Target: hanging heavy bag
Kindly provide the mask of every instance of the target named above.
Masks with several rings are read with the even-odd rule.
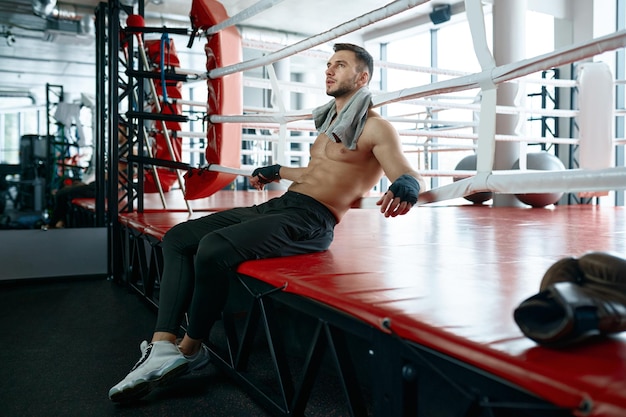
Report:
[[[524,335],[544,346],[557,348],[566,347],[597,337],[626,330],[626,259],[610,254],[601,252],[590,252],[579,258],[570,257],[559,260],[546,271],[542,280],[539,293],[523,301],[514,311],[514,318]]]

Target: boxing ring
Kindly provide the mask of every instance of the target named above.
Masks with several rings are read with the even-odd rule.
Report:
[[[466,106],[481,117],[470,126],[475,134],[447,132],[447,136],[470,142],[464,149],[477,152],[475,170],[419,171],[426,176],[456,177],[454,182],[422,192],[417,207],[406,216],[386,220],[366,197],[337,226],[335,240],[328,251],[317,254],[245,262],[238,268],[227,310],[209,344],[214,363],[242,385],[266,409],[276,415],[307,415],[315,401],[317,380],[328,373],[338,380],[337,399],[338,415],[589,416],[623,416],[626,412],[626,336],[620,334],[566,350],[547,349],[524,337],[511,317],[514,307],[537,291],[544,272],[557,259],[593,250],[626,254],[626,213],[623,208],[591,205],[559,206],[541,209],[446,203],[481,192],[512,194],[597,193],[626,189],[625,167],[598,167],[539,172],[533,169],[493,171],[495,142],[525,139],[495,134],[495,114],[513,110],[496,105],[497,86],[542,70],[573,63],[626,46],[626,32],[620,32],[520,62],[497,67],[487,48],[481,2],[468,0],[465,7],[482,71],[422,86],[374,95],[375,108],[402,101],[420,102],[431,97],[477,88],[481,102]],[[206,157],[208,166],[194,168],[169,149],[170,159],[125,155],[143,171],[143,164],[188,172],[196,180],[203,175],[209,190],[196,190],[197,198],[189,197],[189,184],[176,177],[180,189],[164,193],[155,174],[158,198],[140,199],[137,211],[116,191],[110,195],[109,216],[116,219],[111,240],[116,263],[113,272],[157,309],[161,266],[160,240],[170,227],[186,220],[231,207],[254,204],[280,194],[282,190],[257,192],[222,190],[238,175],[247,175],[252,167],[239,165],[243,151],[231,143],[246,139],[240,129],[270,128],[277,133],[266,138],[276,144],[278,163],[288,153],[287,131],[311,132],[310,110],[289,111],[279,98],[274,109],[245,113],[241,101],[229,102],[225,92],[251,81],[239,77],[243,71],[267,66],[270,87],[278,92],[284,86],[272,71],[272,63],[295,54],[318,54],[310,49],[426,1],[398,1],[320,34],[268,53],[261,58],[241,62],[232,42],[240,42],[232,25],[272,5],[266,1],[231,18],[212,0],[192,2],[192,39],[199,34],[207,35],[207,72],[186,72],[182,80],[205,80],[210,92],[207,104],[171,96],[167,89],[152,92],[167,105],[205,107],[208,126]],[[166,141],[199,135],[176,126],[176,134],[168,139],[172,125],[159,129]],[[148,29],[128,24],[129,45],[140,38]],[[442,132],[401,132],[401,138],[442,136]],[[186,123],[185,119],[167,118],[158,111],[157,123]],[[266,355],[271,369],[258,369],[256,355]],[[150,132],[135,128],[141,151]],[[553,138],[552,142],[583,144],[583,139]],[[132,129],[134,116],[144,123],[143,115],[126,111]],[[306,145],[311,139],[305,136],[292,139]],[[611,136],[611,147],[624,144]],[[230,44],[227,58],[225,50],[225,36]],[[570,117],[577,112],[553,112]],[[286,86],[303,92],[304,86]],[[174,192],[186,198],[171,198]]]

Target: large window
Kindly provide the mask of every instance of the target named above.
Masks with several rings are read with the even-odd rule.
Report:
[[[41,107],[33,106],[30,100],[23,102],[19,100],[12,99],[0,100],[0,164],[19,164],[20,160],[19,151],[21,136],[30,134],[35,135],[46,135],[45,108]]]

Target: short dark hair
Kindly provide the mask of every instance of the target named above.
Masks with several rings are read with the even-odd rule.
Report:
[[[345,50],[351,51],[355,53],[357,60],[361,62],[367,69],[369,75],[368,80],[368,84],[371,79],[373,74],[373,58],[368,51],[361,47],[360,46],[348,43],[336,43],[333,48],[335,52]]]

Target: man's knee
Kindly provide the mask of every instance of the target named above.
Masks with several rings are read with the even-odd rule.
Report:
[[[188,247],[190,238],[194,236],[193,234],[188,232],[188,225],[185,221],[185,223],[181,223],[174,226],[165,233],[162,239],[162,247],[165,249],[178,249],[183,250]]]
[[[230,269],[235,267],[240,263],[247,259],[233,244],[223,237],[216,233],[212,233],[204,237],[200,242],[196,255],[196,268],[205,268],[213,270],[218,269]]]

